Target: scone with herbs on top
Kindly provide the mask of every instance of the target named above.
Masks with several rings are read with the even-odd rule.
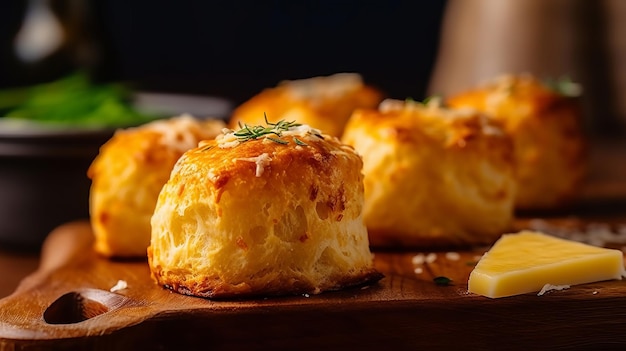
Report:
[[[276,123],[243,127],[237,130],[227,129],[215,139],[202,142],[200,146],[186,152],[179,160],[159,196],[152,220],[152,234],[148,258],[152,275],[157,283],[179,293],[210,298],[222,298],[317,293],[378,281],[382,276],[374,268],[366,229],[362,216],[364,191],[361,159],[352,148],[310,126],[282,120]]]

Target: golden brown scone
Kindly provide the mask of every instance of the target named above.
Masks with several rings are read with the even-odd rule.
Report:
[[[292,127],[281,135],[268,135],[276,141],[264,138],[240,141],[230,132],[185,153],[178,162],[159,196],[152,222],[152,238],[147,257],[153,278],[161,285],[183,294],[213,298],[228,298],[258,295],[313,294],[378,280],[382,277],[374,268],[365,225],[362,219],[363,193],[362,163],[351,147],[341,144],[338,139],[327,135],[319,136],[319,132],[307,126]]]
[[[88,175],[92,182],[90,193],[90,212],[91,222],[95,237],[95,252],[108,257],[146,257],[149,244],[151,231],[150,222],[159,192],[167,180],[174,165],[183,152],[197,146],[200,140],[216,137],[225,126],[225,122],[217,119],[197,120],[187,114],[177,117],[156,121],[136,127],[116,131],[113,137],[101,147],[100,151],[88,170]]]
[[[229,128],[236,129],[240,124],[258,125],[264,123],[264,114],[268,117],[270,121],[287,120],[309,125],[333,136],[340,136],[347,121],[353,111],[357,108],[373,108],[383,99],[380,91],[364,83],[360,75],[355,73],[339,73],[337,74],[282,82],[275,87],[264,90],[239,106],[234,110],[229,123]]]
[[[521,210],[543,210],[560,208],[575,199],[577,191],[584,179],[586,171],[586,143],[581,122],[581,114],[577,99],[571,95],[577,95],[576,86],[561,86],[571,91],[558,91],[530,75],[505,75],[492,80],[474,89],[450,97],[447,102],[450,106],[476,108],[503,124],[506,131],[514,139],[518,184],[518,193],[515,206]]]
[[[347,125],[342,141],[353,146],[363,158],[365,193],[364,219],[369,232],[371,245],[377,247],[413,247],[420,248],[465,246],[491,243],[512,226],[515,188],[511,141],[499,127],[477,112],[467,109],[453,110],[440,107],[437,103],[424,104],[412,101],[384,100],[378,110],[356,110]]]

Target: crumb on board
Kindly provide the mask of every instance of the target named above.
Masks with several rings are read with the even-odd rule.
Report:
[[[412,257],[412,263],[415,265],[420,265],[425,263],[428,264],[433,263],[437,258],[437,254],[435,253],[429,253],[426,255],[422,254],[424,253],[420,253]]]
[[[437,254],[435,253],[429,253],[425,258],[425,262],[431,264],[429,263],[433,263],[437,258]]]
[[[424,263],[425,258],[424,254],[420,253],[412,257],[412,263],[415,265],[420,265]]]
[[[124,280],[118,280],[116,284],[112,287],[110,288],[110,292],[115,292],[121,290],[127,289],[128,287],[128,285],[126,281]]]
[[[537,294],[537,296],[541,296],[548,292],[553,291],[558,291],[568,289],[570,288],[570,285],[559,285],[545,284],[542,288]]]
[[[453,261],[458,261],[460,258],[460,254],[457,252],[447,252],[445,255],[446,259]]]
[[[566,227],[554,225],[545,220],[536,218],[529,221],[529,229],[540,231],[559,237],[581,242],[600,247],[603,247],[610,243],[617,244],[626,244],[626,223],[612,225],[605,223],[592,222],[582,226],[574,226]]]

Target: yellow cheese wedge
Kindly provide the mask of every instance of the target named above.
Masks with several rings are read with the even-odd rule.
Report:
[[[510,296],[539,291],[547,284],[558,286],[564,286],[616,279],[621,279],[624,272],[623,253],[617,250],[603,248],[563,239],[537,232],[529,231],[522,231],[518,233],[503,235],[481,259],[470,274],[468,285],[469,292],[495,298]]]

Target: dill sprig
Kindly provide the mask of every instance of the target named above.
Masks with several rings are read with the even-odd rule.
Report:
[[[247,124],[239,124],[240,129],[234,132],[234,136],[241,142],[258,139],[262,137],[265,137],[270,140],[282,144],[288,144],[283,140],[271,137],[273,135],[280,137],[283,132],[287,131],[291,128],[301,126],[301,124],[294,121],[289,121],[281,120],[275,123],[269,122],[265,113],[264,114],[265,122],[267,126],[255,125],[257,126],[251,126]]]
[[[307,146],[309,145],[299,139],[295,137],[293,139],[296,144],[300,146]],[[313,135],[320,136],[316,134],[315,134]]]

